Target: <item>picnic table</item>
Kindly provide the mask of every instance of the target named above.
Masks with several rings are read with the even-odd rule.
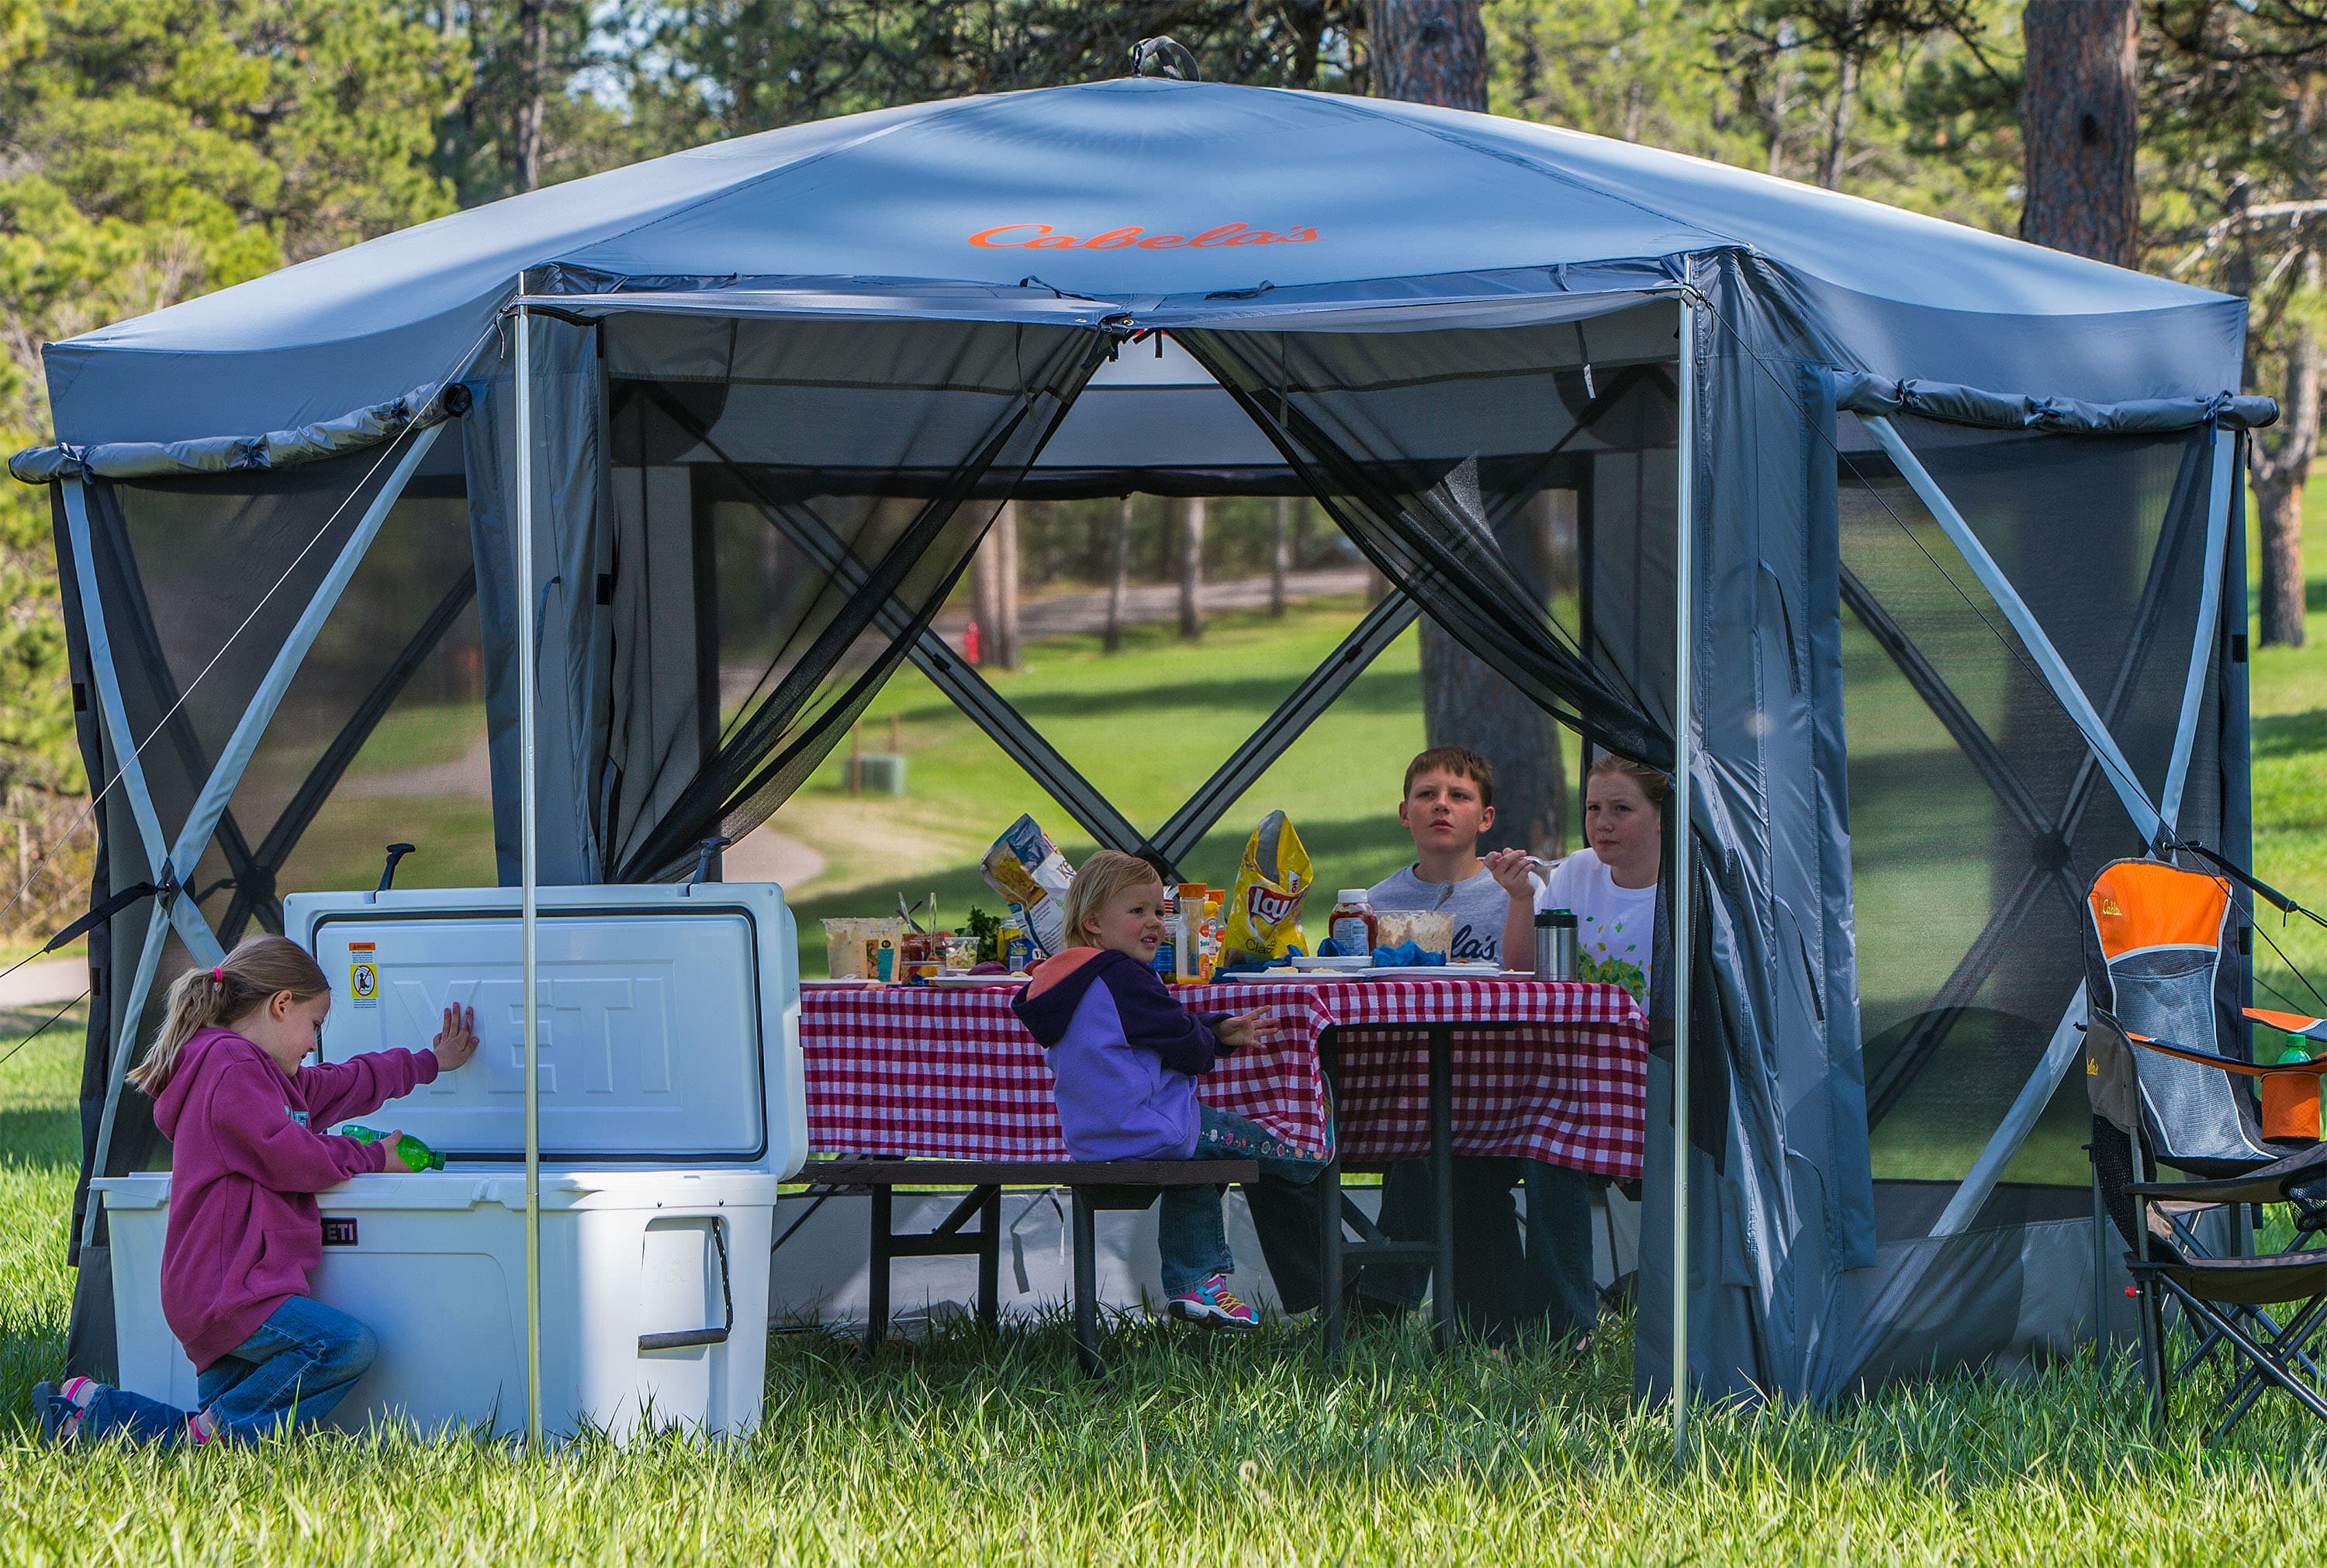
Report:
[[[1520,1156],[1627,1181],[1641,1174],[1645,1139],[1647,1024],[1628,992],[1612,985],[1422,977],[1238,983],[1173,988],[1183,1003],[1202,1013],[1266,1009],[1279,1025],[1275,1043],[1227,1057],[1198,1081],[1204,1103],[1252,1118],[1288,1143],[1327,1159],[1322,1252],[1327,1343],[1338,1343],[1341,1265],[1345,1251],[1434,1254],[1443,1281],[1452,1277],[1451,1160],[1453,1154]],[[800,1022],[810,1151],[847,1160],[895,1159],[1053,1162],[1068,1160],[1043,1052],[1009,1009],[1015,987],[815,986],[803,990]],[[1434,1162],[1438,1221],[1430,1243],[1397,1243],[1379,1237],[1351,1205],[1346,1213],[1368,1241],[1344,1242],[1341,1169],[1427,1156]],[[1453,1333],[1451,1290],[1433,1293],[1442,1338]]]

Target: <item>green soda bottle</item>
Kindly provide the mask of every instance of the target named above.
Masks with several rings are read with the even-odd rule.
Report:
[[[408,1134],[399,1134],[395,1152],[411,1171],[441,1171],[445,1167],[445,1155],[432,1150],[421,1141]],[[360,1143],[376,1143],[387,1135],[384,1132],[351,1123],[341,1128],[341,1134]]]

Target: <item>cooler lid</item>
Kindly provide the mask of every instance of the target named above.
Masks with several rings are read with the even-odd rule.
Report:
[[[694,887],[545,888],[538,927],[539,1141],[543,1160],[561,1163],[727,1163],[785,1171],[797,1164],[804,1129],[797,1044],[797,988],[791,923],[772,884],[706,884]],[[454,1162],[516,1162],[524,1157],[520,924],[513,889],[295,895],[286,902],[286,929],[313,953],[334,985],[320,1054],[327,1063],[388,1048],[425,1049],[449,1004],[473,1006],[481,1043],[474,1059],[364,1119],[418,1136]]]

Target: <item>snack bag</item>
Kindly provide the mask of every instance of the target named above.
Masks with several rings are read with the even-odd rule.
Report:
[[[1313,879],[1312,863],[1284,811],[1268,813],[1249,839],[1231,891],[1224,944],[1227,962],[1273,961],[1292,953],[1306,955],[1310,949],[1298,921],[1302,903]]]
[[[1023,816],[998,838],[980,866],[985,880],[1021,917],[1024,932],[1039,956],[1051,956],[1064,948],[1064,896],[1074,874],[1070,864],[1030,816]]]

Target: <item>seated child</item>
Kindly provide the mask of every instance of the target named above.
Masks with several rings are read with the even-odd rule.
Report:
[[[320,1422],[373,1363],[377,1342],[362,1321],[309,1296],[309,1273],[321,1263],[321,1219],[313,1193],[389,1167],[397,1134],[367,1144],[322,1129],[372,1111],[468,1061],[477,1048],[472,1009],[450,1007],[429,1050],[381,1050],[331,1065],[300,1066],[317,1043],[332,1000],[329,981],[312,956],[281,935],[247,938],[217,966],[190,970],[171,986],[164,1025],[130,1080],[154,1098],[154,1122],[173,1144],[172,1188],[160,1281],[163,1313],[197,1369],[199,1408],[190,1412],[79,1376],[34,1388],[34,1410],[43,1439],[60,1444],[115,1434],[166,1444],[252,1441],[280,1423]]]
[[[1066,1145],[1078,1161],[1257,1159],[1266,1181],[1313,1183],[1322,1164],[1277,1139],[1257,1123],[1199,1103],[1194,1081],[1222,1054],[1266,1041],[1270,1031],[1266,1012],[1193,1015],[1173,997],[1149,965],[1164,933],[1163,883],[1149,863],[1122,852],[1101,850],[1086,863],[1070,884],[1063,918],[1071,947],[1048,960],[1013,1004],[1014,1013],[1046,1050]],[[1222,1218],[1219,1186],[1164,1188],[1157,1232],[1164,1284],[1172,1317],[1240,1330],[1257,1326],[1257,1312],[1229,1292],[1226,1276],[1234,1267]]]

